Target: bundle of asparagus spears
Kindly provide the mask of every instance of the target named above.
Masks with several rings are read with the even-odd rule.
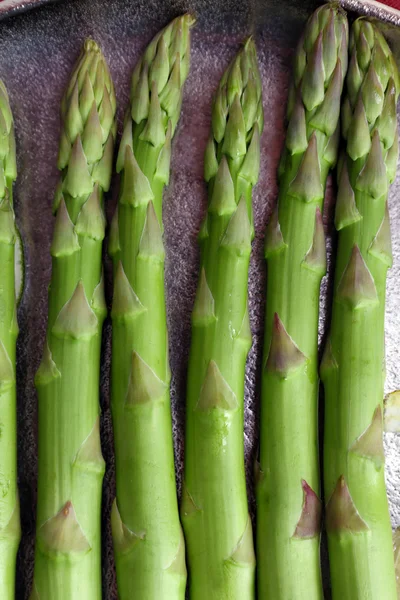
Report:
[[[321,506],[319,498],[318,453],[318,388],[317,359],[319,284],[326,270],[326,250],[321,212],[327,173],[336,163],[338,143],[346,147],[337,168],[339,182],[335,221],[339,234],[331,331],[320,370],[325,385],[324,488],[333,599],[396,599],[396,588],[391,530],[385,489],[382,418],[384,347],[384,308],[386,272],[391,263],[389,218],[387,207],[388,183],[394,179],[398,152],[396,113],[399,80],[392,54],[378,27],[364,19],[357,19],[351,29],[348,66],[348,38],[346,18],[338,4],[319,7],[307,24],[295,55],[294,76],[288,103],[288,130],[280,167],[280,191],[278,206],[267,229],[266,244],[268,267],[266,330],[262,384],[260,463],[257,518],[259,591],[262,599],[322,599],[319,549]],[[339,121],[342,85],[347,72],[342,112],[341,143]]]
[[[209,195],[208,210],[200,229],[200,274],[192,316],[192,336],[188,370],[184,480],[179,514],[176,486],[169,386],[168,337],[164,286],[163,189],[169,183],[172,141],[177,128],[190,66],[190,31],[195,19],[188,14],[175,19],[150,42],[135,68],[116,163],[120,181],[118,205],[110,226],[109,250],[113,263],[111,400],[116,462],[116,496],[110,514],[119,599],[124,600],[184,600],[187,586],[191,600],[253,600],[257,591],[260,600],[323,600],[320,560],[321,521],[325,512],[333,600],[395,600],[398,593],[384,473],[383,418],[385,284],[392,259],[388,205],[389,184],[396,178],[398,139],[396,109],[400,80],[393,55],[377,24],[359,17],[349,30],[346,14],[336,2],[320,6],[308,21],[296,49],[288,100],[286,137],[279,168],[279,197],[266,231],[265,256],[268,262],[264,351],[261,378],[260,448],[257,475],[256,553],[247,498],[243,439],[245,362],[252,343],[248,303],[248,272],[254,229],[251,193],[259,177],[263,125],[262,85],[254,40],[249,38],[223,74],[212,104],[211,133],[205,149],[204,173]],[[102,327],[106,314],[101,248],[105,237],[104,194],[110,190],[116,134],[116,94],[104,56],[95,42],[87,39],[61,103],[62,125],[58,161],[60,177],[54,200],[55,219],[47,332],[42,359],[36,378],[39,406],[39,464],[35,566],[31,600],[99,600],[102,596],[101,559],[101,495],[105,467],[100,444],[99,376]],[[15,597],[15,570],[20,531],[16,468],[16,309],[23,285],[22,242],[15,222],[12,191],[16,173],[14,125],[6,88],[0,85],[0,599]],[[320,368],[325,391],[324,486],[320,488],[318,418],[319,403],[318,340],[320,286],[327,264],[323,212],[328,174],[335,169],[338,183],[335,222],[338,234],[330,331]]]

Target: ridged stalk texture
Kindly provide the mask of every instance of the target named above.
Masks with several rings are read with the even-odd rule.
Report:
[[[33,598],[42,600],[101,599],[101,492],[105,464],[101,452],[99,432],[99,378],[102,323],[106,314],[102,274],[102,242],[105,231],[105,219],[103,213],[103,193],[109,189],[112,170],[113,151],[116,129],[115,117],[116,101],[113,85],[103,55],[95,42],[88,40],[73,73],[72,78],[62,103],[62,127],[58,164],[61,176],[55,199],[56,222],[51,250],[52,260],[52,274],[49,292],[49,311],[47,337],[42,361],[36,376],[39,407],[39,459],[37,522]]]
[[[389,218],[387,204],[388,187],[395,177],[398,153],[396,106],[399,89],[399,77],[393,57],[383,36],[373,24],[364,19],[358,19],[353,25],[350,40],[350,57],[346,96],[343,107],[342,131],[347,149],[340,165],[335,224],[339,232],[331,331],[321,366],[321,377],[324,383],[326,403],[325,415],[324,474],[326,515],[333,596],[334,600],[393,600],[397,597],[390,523],[384,477],[384,459],[382,426],[384,370],[384,320],[386,275],[392,261]]]
[[[111,227],[110,250],[114,264],[114,295],[112,311],[113,332],[112,343],[112,403],[116,464],[116,498],[112,511],[112,527],[119,599],[124,600],[184,599],[186,583],[185,547],[180,523],[176,489],[169,388],[170,378],[164,283],[164,263],[165,255],[162,238],[162,192],[169,180],[171,141],[179,118],[184,84],[189,71],[190,55],[190,28],[194,20],[189,14],[174,20],[153,39],[133,72],[130,104],[117,159],[117,170],[121,175],[121,187],[118,205]]]
[[[0,599],[5,600],[15,600],[15,576],[16,556],[21,535],[20,526],[17,484],[17,442],[16,419],[16,341],[18,333],[15,287],[15,268],[14,257],[17,234],[14,219],[12,196],[12,187],[17,174],[13,118],[6,89],[2,81],[0,81],[0,279],[1,283],[0,288]]]
[[[324,195],[328,172],[336,162],[339,133],[339,117],[342,87],[347,67],[348,43],[348,27],[346,17],[337,4],[327,4],[317,9],[308,22],[295,54],[293,79],[288,106],[288,128],[279,173],[279,194],[278,203],[267,228],[265,252],[268,267],[264,351],[262,378],[260,447],[260,466],[257,476],[257,543],[258,589],[262,600],[322,600],[322,586],[319,555],[321,506],[319,496],[318,425],[318,326],[320,282],[326,271],[326,251],[322,215]]]
[[[255,561],[251,520],[248,513],[244,464],[243,420],[244,416],[244,379],[246,358],[252,343],[248,311],[248,270],[253,232],[252,189],[258,178],[260,158],[260,133],[263,128],[263,117],[261,85],[254,42],[250,39],[232,62],[219,84],[212,111],[212,130],[205,154],[205,178],[209,186],[208,212],[200,232],[201,258],[201,272],[192,318],[192,338],[189,363],[187,399],[184,485],[181,512],[187,548],[191,600],[245,600],[255,598]]]

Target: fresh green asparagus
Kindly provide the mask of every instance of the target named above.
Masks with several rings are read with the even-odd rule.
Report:
[[[17,174],[13,118],[6,89],[2,81],[0,81],[0,281],[0,305],[1,309],[0,328],[0,599],[5,600],[15,600],[15,577],[16,557],[21,533],[20,529],[19,508],[17,485],[17,443],[16,420],[16,341],[18,333],[16,306],[15,263],[16,243],[18,235],[14,220],[12,187]]]
[[[398,527],[393,534],[393,545],[394,555],[395,571],[396,581],[397,593],[398,599],[400,596],[400,530]]]
[[[171,141],[179,118],[182,101],[183,86],[188,75],[190,60],[190,29],[195,20],[189,14],[174,20],[153,39],[135,69],[132,77],[131,100],[117,159],[117,171],[121,173],[121,188],[117,211],[112,222],[109,248],[114,264],[114,280],[112,358],[112,411],[115,443],[117,492],[112,511],[112,526],[119,598],[143,600],[184,600],[186,584],[185,546],[180,524],[176,490],[169,387],[170,379],[164,284],[164,250],[162,238],[162,192],[169,180]]]
[[[61,174],[55,197],[56,222],[51,250],[52,258],[52,274],[49,292],[49,311],[47,337],[42,361],[36,376],[39,404],[39,472],[35,566],[32,599],[49,600],[101,600],[101,503],[102,481],[105,466],[101,452],[99,432],[99,379],[102,324],[106,314],[102,273],[102,242],[105,231],[105,219],[103,213],[103,193],[109,189],[112,170],[113,150],[116,131],[115,113],[116,101],[113,84],[103,55],[95,42],[88,39],[73,74],[61,106],[62,127],[58,163]]]
[[[385,287],[387,270],[392,261],[389,218],[387,205],[388,187],[395,177],[398,153],[398,137],[396,121],[396,104],[399,91],[399,75],[387,43],[375,25],[362,18],[354,22],[350,38],[350,55],[346,95],[343,106],[342,132],[346,145],[346,151],[340,164],[335,223],[339,233],[331,330],[321,366],[326,398],[324,456],[326,515],[333,600],[393,600],[397,599],[391,531],[384,476],[383,426],[384,338]]]
[[[328,172],[336,163],[339,132],[340,99],[347,66],[348,44],[348,28],[346,16],[338,4],[327,4],[317,9],[308,22],[295,53],[294,74],[288,105],[288,128],[280,167],[278,204],[267,228],[265,254],[268,265],[265,330],[261,409],[260,458],[257,487],[257,544],[258,588],[261,598],[268,600],[322,600],[322,586],[319,555],[321,506],[319,496],[318,431],[318,323],[320,282],[326,270],[325,239],[321,215]]]
[[[184,486],[181,513],[187,548],[191,600],[251,600],[255,593],[255,561],[251,520],[248,513],[244,464],[243,418],[245,361],[252,342],[248,311],[247,285],[249,260],[253,235],[252,188],[258,179],[260,159],[260,133],[263,128],[261,82],[254,43],[250,38],[222,77],[213,105],[211,134],[205,153],[205,178],[209,185],[209,201],[208,212],[200,232],[201,256],[201,273],[192,318],[192,340],[189,362],[187,398]]]

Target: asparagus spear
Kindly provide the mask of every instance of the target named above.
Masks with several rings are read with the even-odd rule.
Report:
[[[119,596],[121,600],[184,599],[186,583],[185,548],[180,524],[176,492],[169,387],[170,379],[164,286],[164,251],[162,239],[162,192],[169,179],[171,142],[180,114],[183,86],[188,74],[190,58],[190,28],[194,21],[188,14],[174,20],[153,39],[133,72],[130,108],[126,118],[117,161],[117,170],[123,176],[117,211],[112,224],[110,250],[114,262],[113,339],[112,366],[112,410],[115,442],[117,495],[112,510],[112,527]]]
[[[394,554],[395,572],[396,578],[397,596],[400,597],[400,530],[398,527],[393,534],[393,546]]]
[[[317,356],[319,297],[320,282],[326,270],[325,240],[321,215],[328,172],[336,162],[339,131],[340,98],[347,65],[348,27],[345,14],[337,4],[327,4],[317,9],[308,22],[295,54],[294,73],[288,108],[288,127],[279,176],[280,191],[277,207],[267,228],[265,255],[268,263],[264,356],[262,378],[260,469],[257,490],[257,541],[258,587],[261,598],[271,600],[322,599],[322,590],[319,555],[321,510],[319,496],[318,441],[317,417],[318,391]]]
[[[264,127],[260,80],[254,43],[250,38],[222,77],[213,105],[211,136],[205,153],[205,178],[209,185],[209,200],[208,212],[200,233],[201,255],[201,274],[192,317],[192,342],[189,361],[184,484],[181,514],[187,545],[191,600],[246,600],[254,597],[254,580],[255,562],[251,521],[248,512],[244,466],[243,428],[244,375],[246,358],[251,345],[251,336],[247,304],[247,278],[253,231],[252,216],[252,188],[258,178],[260,158],[260,133]]]
[[[396,103],[399,92],[399,75],[387,43],[377,28],[365,19],[358,19],[353,25],[350,40],[351,55],[347,79],[347,93],[344,101],[342,134],[346,142],[346,151],[339,173],[339,185],[335,221],[339,234],[331,331],[321,366],[326,398],[324,455],[326,514],[333,595],[334,599],[396,600],[396,589],[391,530],[385,486],[382,430],[384,367],[384,314],[386,273],[392,262],[389,219],[387,205],[388,187],[395,177],[398,152],[398,137],[396,123]]]
[[[15,576],[16,556],[20,539],[19,504],[17,486],[16,392],[15,372],[16,368],[16,341],[18,333],[15,286],[15,246],[18,233],[15,227],[12,198],[12,187],[17,175],[13,118],[6,89],[2,81],[0,81],[0,276],[1,280],[0,293],[1,316],[0,323],[0,599],[5,600],[13,600],[15,596]]]
[[[115,119],[116,99],[112,81],[103,55],[95,42],[89,39],[75,68],[61,107],[62,126],[58,165],[61,175],[55,198],[56,221],[52,246],[52,275],[49,293],[49,311],[47,337],[42,361],[36,376],[39,404],[39,472],[36,545],[33,598],[59,600],[78,598],[88,600],[101,598],[101,497],[104,462],[101,453],[99,431],[99,370],[102,324],[106,314],[102,275],[102,241],[104,237],[103,193],[109,189],[116,127]]]

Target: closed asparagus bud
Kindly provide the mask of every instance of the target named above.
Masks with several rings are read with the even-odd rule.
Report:
[[[53,207],[56,213],[53,241],[51,246],[52,274],[49,295],[49,312],[47,336],[42,361],[35,379],[39,403],[39,465],[37,523],[34,580],[31,598],[57,597],[61,600],[76,597],[94,600],[101,599],[101,491],[105,465],[101,453],[99,423],[99,378],[102,323],[106,315],[102,269],[102,243],[105,232],[105,220],[103,212],[103,193],[108,189],[111,177],[113,148],[116,129],[115,115],[116,103],[114,89],[104,57],[95,41],[87,40],[62,102],[61,113],[62,124],[58,164],[61,174]]]
[[[321,279],[326,271],[325,237],[322,218],[323,202],[328,172],[336,164],[342,87],[347,68],[348,28],[345,13],[334,3],[319,7],[308,21],[295,52],[293,76],[288,104],[288,128],[279,173],[280,188],[278,202],[266,231],[265,255],[268,262],[264,354],[262,378],[260,468],[264,475],[257,483],[257,536],[258,588],[260,596],[268,600],[322,600],[322,588],[319,562],[320,516],[317,423],[318,391],[317,356],[319,293]],[[349,198],[343,196],[342,221],[352,216]]]
[[[180,525],[175,483],[169,388],[170,378],[164,290],[164,265],[165,253],[162,238],[162,195],[164,187],[169,181],[171,142],[179,118],[184,83],[188,74],[190,50],[190,29],[194,21],[189,14],[174,20],[152,40],[133,71],[130,100],[117,159],[117,170],[121,175],[121,186],[117,210],[112,221],[109,250],[114,262],[114,294],[112,312],[113,329],[111,395],[116,461],[116,496],[111,519],[119,598],[126,600],[134,597],[140,600],[159,599],[184,600],[186,583],[185,547]]]
[[[350,63],[346,81],[345,116],[341,127],[346,146],[341,167],[335,221],[339,234],[331,331],[321,368],[321,375],[325,389],[324,479],[328,538],[333,598],[343,600],[366,597],[372,600],[397,598],[391,531],[384,478],[383,425],[383,388],[382,365],[384,361],[384,320],[386,273],[392,259],[387,198],[389,185],[396,173],[392,157],[397,155],[396,103],[399,92],[399,77],[389,47],[377,27],[363,17],[354,22],[350,37]],[[344,568],[349,576],[343,577]]]
[[[251,523],[248,513],[244,468],[243,423],[244,376],[246,357],[252,343],[247,303],[247,279],[253,232],[252,189],[258,179],[260,160],[260,136],[263,124],[261,86],[254,43],[250,38],[223,75],[216,93],[212,110],[212,129],[205,153],[205,177],[209,187],[208,211],[199,235],[201,246],[201,269],[198,288],[192,315],[192,343],[190,352],[187,396],[184,489],[181,507],[181,517],[185,533],[190,581],[190,597],[194,600],[212,600],[253,599],[255,591],[255,561]]]

